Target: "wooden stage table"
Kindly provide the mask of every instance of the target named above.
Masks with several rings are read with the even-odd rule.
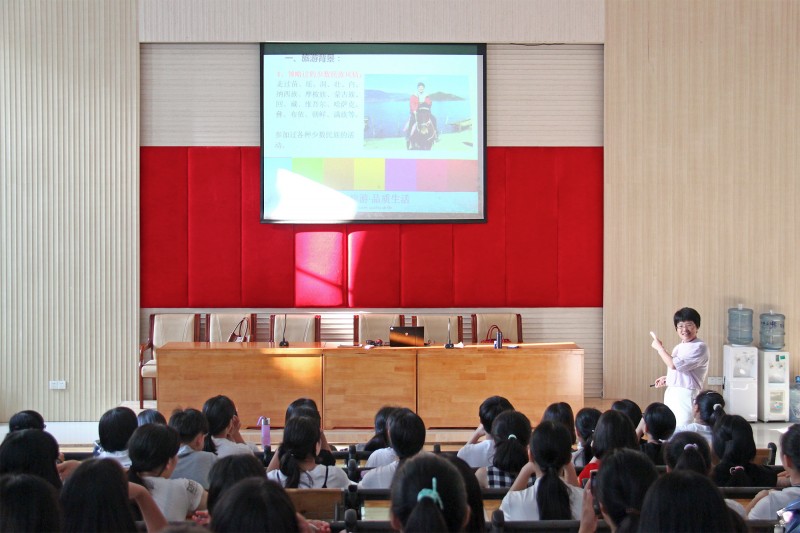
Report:
[[[576,411],[583,406],[583,350],[573,343],[522,344],[516,349],[495,350],[490,344],[448,350],[441,347],[409,348],[381,348],[344,347],[331,343],[294,343],[287,349],[271,343],[169,343],[158,350],[158,407],[167,417],[175,407],[201,407],[205,400],[218,394],[230,396],[235,402],[244,425],[253,425],[259,416],[269,416],[273,426],[283,427],[285,409],[292,400],[309,396],[321,406],[324,429],[371,428],[375,412],[383,405],[406,406],[416,411],[430,428],[474,428],[478,423],[478,407],[485,398],[494,395],[504,395],[535,424],[548,404],[559,401],[568,402]]]
[[[278,347],[277,343],[168,343],[157,350],[158,376],[156,382],[158,397],[158,408],[168,419],[174,408],[201,408],[206,400],[220,394],[230,397],[235,403],[243,426],[256,425],[259,416],[270,416],[272,426],[283,426],[286,407],[294,400],[303,397],[313,398],[322,407],[322,349],[325,343],[294,343],[289,347]]]
[[[491,344],[449,350],[434,348],[419,348],[417,363],[417,412],[428,428],[475,428],[478,424],[478,408],[485,399],[494,395],[505,396],[516,409],[526,414],[534,426],[538,423],[545,409],[549,404],[562,401],[571,405],[574,412],[583,407],[583,350],[573,343],[551,343],[547,344],[519,344],[520,348],[495,350]]]

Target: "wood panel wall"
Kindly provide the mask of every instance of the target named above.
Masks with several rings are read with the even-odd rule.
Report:
[[[670,317],[681,306],[695,307],[703,317],[699,335],[709,343],[712,356],[709,375],[721,375],[728,309],[740,302],[760,313],[772,309],[787,315],[786,336],[788,350],[793,351],[792,374],[800,374],[800,287],[796,270],[799,232],[797,209],[800,160],[800,91],[796,82],[800,66],[800,3],[795,1],[693,0],[650,1],[606,0],[605,91],[604,373],[606,398],[628,397],[643,403],[662,399],[662,393],[646,386],[665,369],[650,345],[649,330],[655,330],[672,346],[677,338]]]
[[[7,420],[17,410],[36,409],[48,420],[96,420],[108,408],[134,396],[136,347],[138,339],[139,273],[138,227],[139,205],[138,126],[139,57],[135,0],[75,0],[67,2],[42,0],[8,0],[0,3],[0,420]],[[67,390],[49,390],[49,380],[66,380]]]
[[[139,0],[139,34],[141,42],[198,42],[235,43],[273,41],[356,42],[450,42],[515,43],[602,43],[604,34],[604,0],[328,0],[321,2],[314,0],[294,0],[290,2],[278,0]]]

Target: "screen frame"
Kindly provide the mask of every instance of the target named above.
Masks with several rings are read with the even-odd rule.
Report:
[[[487,205],[487,156],[488,148],[486,115],[487,111],[486,83],[487,77],[487,45],[483,43],[357,43],[261,42],[259,48],[259,61],[260,81],[259,100],[260,122],[260,154],[259,158],[260,176],[259,187],[260,191],[259,200],[260,224],[286,224],[309,225],[347,224],[484,224],[488,221]],[[328,221],[312,220],[306,222],[295,220],[278,220],[265,218],[264,136],[265,128],[264,89],[264,56],[282,53],[301,54],[368,54],[372,55],[393,54],[470,55],[481,56],[482,67],[478,77],[479,82],[480,102],[482,146],[478,148],[482,153],[482,168],[481,215],[473,218],[450,218],[412,219],[400,218],[333,220]]]

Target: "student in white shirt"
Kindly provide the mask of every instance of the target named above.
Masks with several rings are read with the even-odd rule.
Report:
[[[277,482],[285,488],[345,488],[354,483],[350,481],[342,468],[315,463],[321,447],[321,439],[319,421],[307,416],[295,416],[285,423],[283,441],[277,451],[280,467],[267,473],[267,478]]]
[[[197,510],[206,509],[207,493],[198,482],[186,479],[170,479],[178,461],[177,454],[180,446],[178,433],[173,428],[159,424],[146,424],[136,429],[129,442],[129,453],[131,460],[131,466],[128,472],[128,477],[131,482],[141,485],[148,489],[156,503],[168,521],[183,521]]]
[[[493,421],[501,412],[514,409],[509,400],[500,396],[492,396],[483,401],[479,408],[479,417],[480,423],[466,445],[458,451],[457,456],[474,468],[491,466],[494,453],[494,442],[491,436],[492,425]],[[482,436],[486,438],[481,441]]]
[[[98,424],[99,439],[98,448],[94,454],[99,458],[110,458],[115,460],[124,468],[128,468],[131,462],[128,455],[128,441],[138,426],[137,415],[128,407],[117,407],[107,411],[102,415]]]
[[[403,408],[395,412],[391,418],[389,428],[389,436],[393,451],[396,455],[396,459],[390,463],[370,470],[365,473],[362,480],[358,484],[360,488],[390,488],[396,471],[402,462],[420,453],[424,444],[426,436],[426,431],[424,423],[418,415],[409,409]]]
[[[245,442],[240,432],[241,425],[235,405],[231,399],[225,396],[220,395],[207,400],[203,407],[203,413],[206,417],[209,427],[208,432],[205,437],[203,450],[215,454],[220,457],[241,453],[255,454],[258,450],[256,446]]]
[[[792,485],[782,490],[766,490],[760,491],[747,507],[749,519],[775,520],[779,510],[800,498],[800,424],[793,424],[781,437],[780,443],[781,451],[781,461]]]
[[[583,495],[583,489],[571,484],[567,485],[561,478],[560,474],[566,465],[571,465],[571,435],[563,424],[551,421],[546,421],[539,424],[534,431],[530,443],[529,457],[530,462],[523,467],[500,506],[506,521],[549,520],[577,520],[581,518]],[[532,475],[536,475],[536,482],[532,487],[528,487],[528,482]],[[571,483],[577,483],[577,479],[572,479]]]

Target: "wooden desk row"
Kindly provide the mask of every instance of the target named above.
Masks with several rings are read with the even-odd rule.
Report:
[[[174,408],[201,407],[206,399],[221,393],[235,401],[243,425],[254,425],[259,416],[269,416],[274,427],[283,427],[286,406],[299,397],[313,398],[321,408],[324,429],[371,428],[376,410],[385,405],[397,405],[414,409],[430,428],[474,428],[478,422],[478,407],[485,398],[494,395],[506,396],[517,409],[525,412],[535,424],[548,404],[564,400],[576,410],[583,406],[583,350],[573,343],[523,344],[517,349],[496,350],[490,345],[470,346],[460,349],[445,349],[441,347],[407,348],[387,348],[340,347],[332,343],[295,344],[285,349],[269,343],[169,343],[158,350],[158,409],[168,417]]]

